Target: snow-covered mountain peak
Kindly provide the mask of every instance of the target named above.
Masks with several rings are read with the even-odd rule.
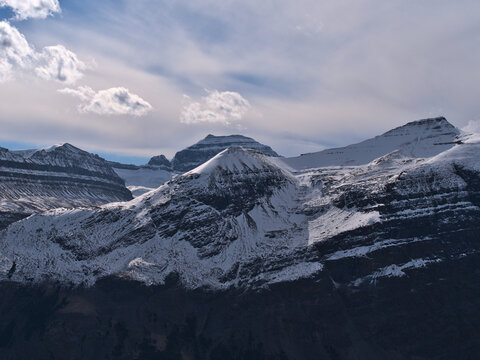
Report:
[[[258,142],[251,138],[240,135],[219,136],[210,135],[193,145],[181,151],[177,152],[172,161],[172,164],[175,171],[180,172],[185,172],[191,170],[207,161],[225,149],[232,147],[243,147],[257,150],[268,156],[278,157],[278,154],[269,147]]]
[[[223,151],[210,160],[194,169],[172,180],[168,187],[177,192],[181,189],[186,193],[191,193],[193,198],[218,210],[225,210],[229,213],[239,214],[250,211],[260,199],[268,198],[280,191],[296,187],[297,181],[293,175],[276,164],[267,156],[256,150],[242,147],[232,147]],[[156,194],[161,194],[163,190],[159,190]]]
[[[223,172],[227,171],[232,173],[249,172],[261,170],[270,170],[273,168],[279,168],[275,165],[261,152],[253,149],[242,147],[231,147],[225,150],[224,150],[208,161],[194,169],[186,173],[185,175],[193,174],[210,175],[214,172],[219,170]]]
[[[297,157],[282,159],[286,164],[292,168],[298,170],[331,166],[363,165],[383,156],[393,152],[398,151],[406,157],[415,158],[425,158],[434,156],[452,147],[459,142],[459,137],[461,131],[448,122],[445,118],[439,117],[410,122],[404,125],[391,130],[383,134],[359,143],[340,148],[327,149],[319,152],[306,154]]]
[[[69,143],[60,143],[62,144],[57,144],[45,149],[43,149],[47,152],[58,151],[62,151],[76,153],[85,153],[87,152],[76,147]]]
[[[449,134],[459,135],[461,131],[454,126],[444,117],[439,117],[435,118],[429,118],[410,122],[402,126],[393,129],[379,136],[381,137],[402,136],[416,136],[421,139],[430,136],[440,136],[444,135]]]
[[[22,156],[24,159],[30,158],[34,155],[38,153],[50,153],[55,152],[70,153],[79,154],[81,153],[90,154],[68,143],[61,143],[50,146],[46,148],[41,148],[22,150],[15,150],[11,151],[11,153]]]

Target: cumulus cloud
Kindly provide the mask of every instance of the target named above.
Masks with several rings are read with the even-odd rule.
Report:
[[[15,15],[15,19],[22,20],[30,18],[41,18],[43,19],[53,14],[61,11],[60,6],[58,0],[0,0],[0,7],[10,7],[14,11]]]
[[[19,31],[9,23],[5,21],[0,21],[0,81],[8,80],[14,77],[15,73],[33,73],[46,80],[53,80],[67,84],[71,84],[83,77],[83,71],[88,68],[75,54],[61,45],[44,47],[42,51],[38,52],[33,48]]]
[[[187,96],[185,96],[186,104],[183,108],[180,117],[180,122],[187,124],[210,123],[218,123],[226,125],[229,125],[233,122],[240,121],[250,108],[250,103],[238,93],[229,91],[221,92],[216,90],[212,91],[209,91],[207,96],[203,97],[199,102],[193,101]]]
[[[89,112],[104,115],[126,115],[141,116],[145,115],[152,110],[152,106],[136,94],[132,94],[128,89],[121,87],[112,88],[96,92],[89,87],[83,86],[76,89],[66,88],[58,91],[61,93],[71,95],[80,99],[84,103],[79,106],[79,112]]]
[[[40,77],[47,80],[53,80],[64,83],[70,84],[74,83],[83,77],[83,71],[88,67],[81,61],[80,61],[76,55],[61,45],[49,46],[44,48],[42,52],[38,56],[38,60],[39,66],[36,67],[35,72]]]
[[[8,22],[2,21],[0,24],[0,81],[6,80],[12,77],[14,69],[27,69],[34,61],[35,57],[35,53],[23,35],[15,28],[11,26]]]

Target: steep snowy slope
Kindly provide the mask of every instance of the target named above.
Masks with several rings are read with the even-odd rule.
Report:
[[[122,275],[150,283],[162,283],[167,275],[173,272],[177,272],[188,287],[206,286],[223,287],[251,278],[239,278],[238,272],[244,264],[264,259],[258,271],[269,264],[268,256],[275,253],[275,260],[288,254],[296,247],[307,244],[306,217],[298,212],[298,190],[296,181],[292,176],[269,161],[268,157],[252,149],[232,148],[224,151],[202,166],[175,179],[156,190],[128,203],[107,205],[99,209],[55,210],[11,225],[1,236],[2,259],[0,269],[3,277],[21,281],[29,279],[40,281],[48,279],[91,284],[100,277],[112,274]],[[307,271],[318,270],[319,264],[301,264],[292,271]],[[279,279],[290,277],[290,272],[284,269],[277,275]]]
[[[325,270],[336,284],[355,287],[390,277],[401,277],[413,269],[426,269],[439,263],[467,257],[480,251],[480,244],[454,241],[459,236],[468,239],[473,229],[477,228],[480,215],[480,166],[477,159],[480,152],[480,138],[472,137],[432,158],[411,158],[397,151],[361,166],[328,167],[292,174],[277,165],[273,159],[251,149],[229,148],[199,167],[128,203],[106,205],[98,209],[57,210],[41,215],[37,215],[12,225],[0,235],[0,245],[2,257],[0,269],[3,278],[21,282],[51,280],[91,284],[101,277],[113,275],[134,279],[150,284],[162,284],[170,273],[178,274],[184,286],[192,288],[207,286],[219,289],[234,286],[257,286],[321,275]]]
[[[172,165],[174,170],[181,173],[188,171],[200,165],[213,157],[222,151],[230,147],[243,147],[257,150],[266,155],[274,157],[279,156],[270,147],[259,143],[251,138],[240,135],[220,136],[208,135],[206,138],[191,146],[181,151],[177,152],[172,161]]]
[[[130,193],[125,187],[123,182],[102,158],[79,149],[69,144],[64,144],[46,149],[38,150],[10,151],[0,147],[0,228],[19,218],[27,216],[32,213],[59,207],[70,207],[100,205],[111,202],[128,200],[132,198]]]
[[[368,140],[341,148],[328,149],[320,152],[305,154],[298,157],[288,158],[281,159],[287,164],[294,169],[300,169],[315,168],[329,166],[345,166],[366,164],[375,159],[397,150],[404,156],[418,158],[433,156],[452,147],[458,142],[458,138],[460,131],[452,125],[445,118],[442,117],[438,118],[427,119],[411,122],[405,125],[389,131],[384,134]]]

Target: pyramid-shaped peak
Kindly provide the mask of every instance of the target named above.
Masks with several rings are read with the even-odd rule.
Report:
[[[249,137],[240,135],[217,136],[210,134],[209,135],[195,144],[177,152],[172,161],[173,169],[178,172],[185,172],[191,170],[204,163],[227,148],[234,147],[244,147],[254,149],[259,151],[267,156],[278,157],[278,154],[270,147],[260,143]]]
[[[276,165],[263,153],[255,149],[233,146],[222,151],[211,159],[187,173],[188,174],[210,174],[216,171],[225,171],[234,173],[254,171],[268,169],[272,170],[276,168],[281,169]]]
[[[94,155],[73,145],[69,143],[62,143],[51,146],[47,148],[39,149],[31,153],[29,157],[35,157],[54,156],[58,155],[65,156],[75,156],[90,157],[94,157]]]
[[[71,152],[79,153],[80,152],[85,152],[85,151],[69,143],[60,143],[62,144],[57,144],[45,149],[42,150],[45,150],[47,152],[51,152],[57,150]]]

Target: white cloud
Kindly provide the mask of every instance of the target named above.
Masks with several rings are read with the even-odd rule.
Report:
[[[208,92],[207,96],[203,97],[199,102],[191,101],[189,97],[185,96],[187,103],[183,108],[180,117],[180,121],[187,124],[208,123],[218,123],[228,125],[234,122],[242,120],[243,117],[250,108],[250,103],[238,93],[226,91],[227,92],[220,92],[216,90]]]
[[[8,22],[2,21],[0,23],[0,81],[7,80],[13,76],[13,71],[17,69],[24,69],[30,66],[34,60],[35,56],[35,52],[30,46],[23,35],[15,28],[11,26]]]
[[[38,76],[46,80],[54,80],[62,83],[71,84],[83,77],[83,71],[88,68],[75,54],[61,45],[44,47],[42,51],[38,52],[31,46],[23,35],[14,27],[5,21],[0,21],[0,81],[12,79],[16,73],[34,73]]]
[[[90,112],[102,115],[126,115],[141,116],[145,115],[152,110],[152,106],[137,95],[131,93],[128,89],[121,87],[112,88],[96,92],[89,87],[85,86],[75,89],[67,88],[58,91],[61,93],[71,95],[80,99],[85,104],[79,105],[79,111],[84,112]]]
[[[15,19],[22,20],[30,18],[45,18],[61,11],[60,6],[58,0],[0,0],[0,7],[10,7],[15,13]]]
[[[76,55],[61,45],[51,46],[45,47],[38,57],[39,66],[36,67],[35,71],[38,76],[46,80],[53,80],[68,84],[74,83],[83,77],[83,71],[88,67],[81,61],[80,61]]]

